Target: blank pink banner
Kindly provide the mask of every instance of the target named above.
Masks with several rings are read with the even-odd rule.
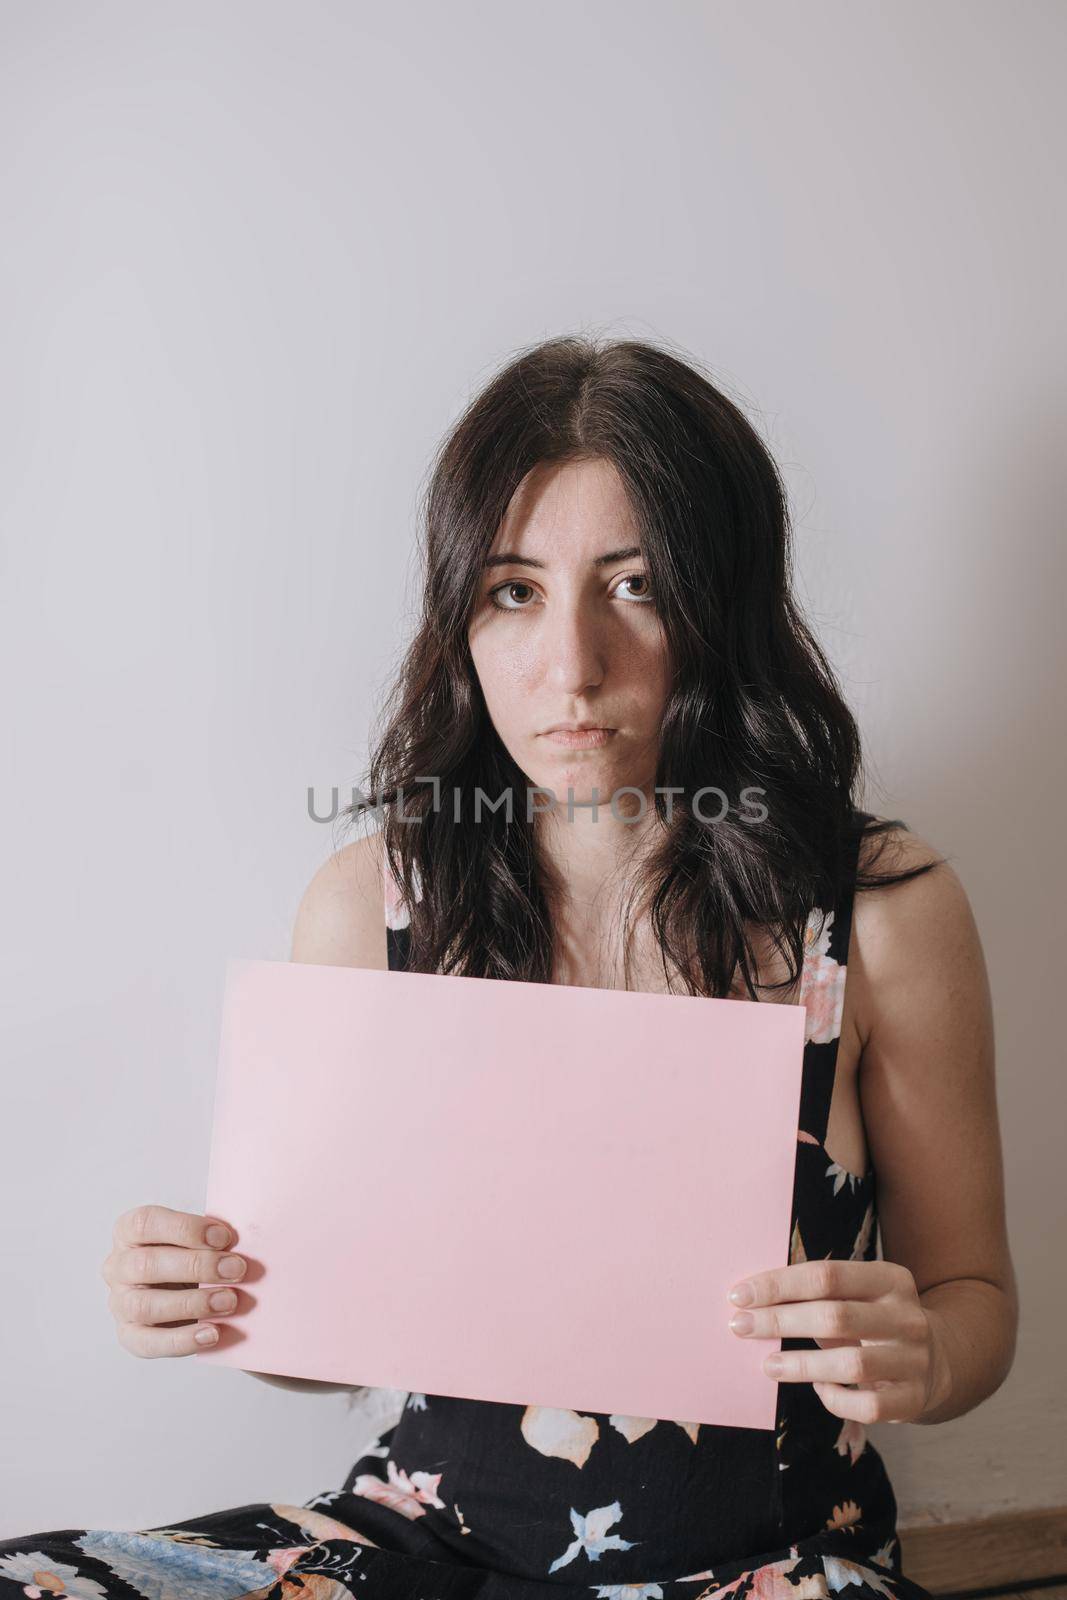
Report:
[[[250,1268],[238,1288],[241,1311],[219,1318],[219,1345],[197,1354],[205,1362],[319,1380],[609,1414],[774,1429],[777,1387],[761,1363],[781,1340],[739,1340],[729,1329],[728,1289],[745,1274],[787,1264],[804,1042],[803,1006],[270,961],[233,960],[228,964],[205,1211],[232,1223]]]

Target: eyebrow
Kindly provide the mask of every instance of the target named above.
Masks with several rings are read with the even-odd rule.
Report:
[[[484,564],[486,569],[507,565],[521,565],[542,569],[546,567],[546,563],[536,559],[522,556],[514,551],[488,556]],[[599,568],[623,560],[641,556],[642,552],[639,546],[631,546],[602,554],[592,560],[592,565]]]

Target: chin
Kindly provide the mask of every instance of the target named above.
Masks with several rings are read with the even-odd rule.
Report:
[[[609,805],[612,794],[626,782],[618,776],[613,766],[602,764],[591,758],[595,754],[561,750],[559,760],[538,763],[537,774],[529,780],[531,785],[550,790],[561,808],[565,808],[568,798],[568,789],[572,789],[574,804],[591,804],[595,787],[598,801],[601,805]]]

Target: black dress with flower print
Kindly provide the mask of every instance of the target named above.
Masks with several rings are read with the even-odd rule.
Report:
[[[820,1599],[847,1588],[851,1600],[881,1595],[930,1600],[901,1570],[894,1493],[881,1457],[860,1425],[829,1412],[810,1383],[779,1383],[775,1431],[563,1410],[413,1393],[401,1397],[399,1418],[372,1441],[342,1484],[295,1506],[262,1502],[136,1533],[66,1530],[0,1542],[0,1595],[143,1596],[202,1600],[310,1596],[312,1600],[527,1600],[625,1596],[630,1600]],[[840,902],[809,915],[800,999],[807,1014],[788,1259],[874,1260],[878,1243],[875,1172],[847,1173],[825,1149],[842,1017],[858,841],[856,833]],[[407,915],[387,871],[383,888],[390,969],[403,969],[408,953]],[[783,1349],[819,1349],[813,1339],[783,1339]],[[471,1307],[471,1338],[478,1337],[477,1307]]]

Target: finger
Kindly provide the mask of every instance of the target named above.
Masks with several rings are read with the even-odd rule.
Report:
[[[763,1361],[763,1370],[781,1382],[805,1382],[868,1386],[881,1382],[901,1383],[917,1380],[925,1369],[925,1359],[918,1347],[893,1343],[878,1343],[859,1345],[843,1345],[832,1349],[771,1352]]]
[[[911,1274],[899,1264],[887,1261],[856,1261],[828,1258],[791,1264],[781,1268],[751,1274],[731,1289],[730,1298],[743,1287],[751,1290],[751,1297],[732,1302],[747,1309],[777,1302],[820,1299],[873,1299],[899,1292],[913,1282]]]
[[[166,1289],[138,1285],[111,1292],[109,1307],[117,1322],[150,1325],[158,1325],[190,1321],[235,1311],[240,1303],[237,1291],[231,1288],[220,1289],[181,1287]]]
[[[819,1381],[813,1384],[813,1388],[826,1408],[834,1415],[866,1424],[878,1422],[896,1423],[913,1420],[922,1410],[917,1384],[885,1382],[870,1386],[852,1388],[835,1383]]]
[[[150,1359],[194,1354],[209,1344],[218,1343],[218,1330],[211,1331],[208,1339],[198,1339],[196,1334],[215,1329],[213,1324],[187,1323],[180,1327],[168,1328],[153,1327],[137,1323],[118,1323],[119,1343],[128,1351],[137,1356]]]
[[[160,1205],[141,1205],[123,1214],[115,1225],[114,1242],[118,1248],[154,1244],[172,1244],[192,1249],[205,1244],[210,1248],[225,1250],[237,1242],[236,1230],[220,1219],[178,1210]]]
[[[141,1248],[129,1247],[118,1253],[112,1264],[112,1281],[121,1284],[153,1284],[174,1283],[184,1285],[235,1281],[243,1277],[247,1266],[244,1258],[206,1249],[183,1249],[178,1247],[152,1245]],[[237,1271],[231,1270],[227,1263],[237,1263]]]
[[[862,1339],[924,1342],[928,1336],[928,1324],[921,1306],[903,1301],[856,1299],[829,1299],[779,1303],[770,1306],[736,1312],[728,1324],[736,1336],[746,1338],[803,1338],[854,1343]]]

